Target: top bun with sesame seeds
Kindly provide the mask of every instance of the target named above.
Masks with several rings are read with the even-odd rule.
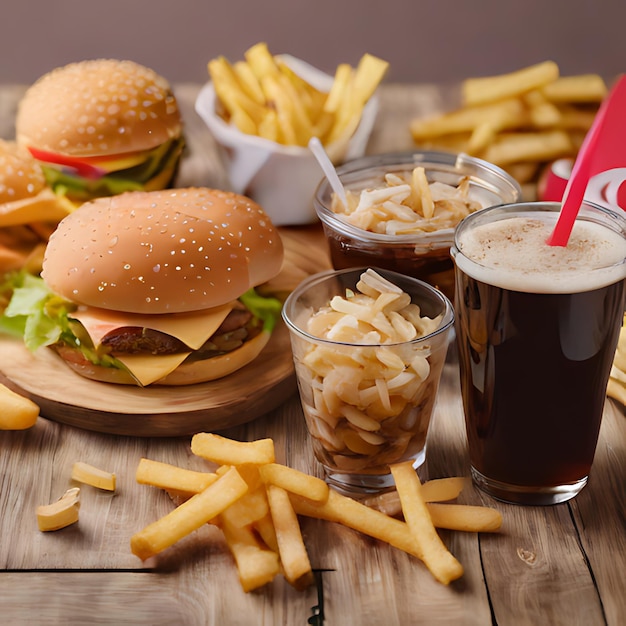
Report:
[[[34,198],[45,189],[45,178],[39,165],[27,150],[10,141],[0,140],[0,204],[3,205],[28,198]]]
[[[183,146],[183,124],[176,99],[167,80],[148,68],[129,60],[96,59],[73,63],[53,70],[40,78],[28,88],[19,104],[16,119],[16,139],[44,164],[44,170],[51,185],[66,192],[69,197],[77,202],[132,190],[155,190],[167,187],[174,178]]]
[[[88,202],[62,220],[48,242],[41,277],[50,290],[67,301],[66,307],[55,307],[54,313],[60,315],[58,340],[52,346],[79,374],[100,380],[133,384],[191,384],[224,376],[254,359],[265,345],[280,314],[280,301],[259,296],[253,288],[275,277],[282,268],[283,248],[280,236],[261,207],[248,198],[234,193],[204,188],[191,188],[146,192],[132,192]]]

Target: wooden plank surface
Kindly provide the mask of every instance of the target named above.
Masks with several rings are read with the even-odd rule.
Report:
[[[130,553],[129,536],[173,507],[169,498],[158,490],[135,484],[134,473],[141,456],[203,470],[204,463],[190,453],[189,438],[139,438],[99,434],[41,419],[33,429],[23,432],[0,432],[0,624],[306,624],[318,599],[315,588],[297,593],[280,578],[258,592],[246,594],[240,590],[232,560],[218,531],[207,526],[145,565]],[[501,533],[483,534],[442,532],[442,538],[465,567],[464,577],[447,587],[437,584],[419,560],[335,524],[303,518],[302,527],[313,566],[321,571],[325,624],[395,625],[416,624],[549,624],[622,626],[626,612],[626,484],[626,419],[623,408],[608,400],[590,483],[574,501],[553,507],[522,507],[499,503],[470,488],[461,494],[461,502],[490,505],[501,511],[505,520]],[[455,354],[452,348],[444,372],[428,444],[426,473],[429,478],[469,474]],[[448,92],[433,86],[386,85],[381,94],[381,115],[369,152],[411,148],[406,122],[411,116],[440,110],[451,100]],[[321,475],[312,455],[298,398],[294,393],[277,408],[259,419],[222,432],[237,439],[274,438],[279,461]],[[37,531],[34,508],[59,497],[68,487],[71,464],[81,459],[117,473],[119,490],[113,495],[83,487],[80,524],[52,534]],[[188,126],[189,150],[180,184],[226,185],[212,141],[192,109],[197,85],[182,85],[176,88]],[[0,89],[0,135],[11,137],[14,105],[22,87]],[[304,229],[296,233],[303,248],[311,234]],[[311,253],[309,261],[324,266],[328,260]]]

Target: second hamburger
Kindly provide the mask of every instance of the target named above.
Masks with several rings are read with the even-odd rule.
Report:
[[[176,99],[167,80],[150,69],[129,60],[97,59],[73,63],[55,69],[40,78],[28,88],[19,104],[16,119],[16,138],[19,144],[27,148],[43,167],[48,183],[56,193],[65,195],[76,204],[98,197],[113,195],[135,190],[157,190],[169,187],[175,176],[184,145],[182,118]]]

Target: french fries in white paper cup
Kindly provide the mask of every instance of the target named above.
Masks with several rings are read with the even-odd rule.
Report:
[[[318,163],[306,145],[291,145],[240,130],[232,117],[228,121],[221,113],[222,104],[218,95],[214,81],[209,81],[200,91],[195,104],[196,111],[212,133],[220,150],[227,172],[232,190],[250,197],[262,206],[275,225],[302,225],[318,221],[312,202],[313,194],[323,175]],[[363,156],[376,119],[379,106],[377,95],[373,93],[356,113],[358,120],[353,120],[340,133],[328,136],[334,140],[324,146],[332,161],[337,165],[347,160]],[[283,63],[299,77],[323,93],[330,93],[335,81],[334,77],[319,70],[307,63],[289,55],[277,55],[276,60]]]

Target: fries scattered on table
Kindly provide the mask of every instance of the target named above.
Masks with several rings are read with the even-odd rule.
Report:
[[[555,159],[575,156],[607,92],[607,87],[600,75],[588,74],[561,77],[557,63],[547,61],[502,75],[466,79],[461,86],[461,108],[440,115],[412,120],[410,128],[415,144],[422,148],[447,150],[466,153],[481,158],[505,169],[522,184],[535,181],[545,165]]]
[[[213,83],[220,108],[218,113],[244,133],[259,136],[284,145],[306,146],[312,137],[318,137],[323,144],[347,140],[355,131],[361,119],[363,109],[382,80],[388,68],[388,63],[370,54],[364,54],[356,68],[344,63],[337,67],[331,89],[326,92],[310,84],[296,73],[282,57],[272,55],[265,43],[259,43],[246,50],[243,60],[231,64],[223,55],[208,62],[208,72]]]
[[[466,482],[463,478],[438,479],[421,484],[409,462],[390,466],[396,481],[399,507],[394,507],[393,516],[377,509],[375,499],[366,504],[340,494],[319,478],[275,462],[272,439],[241,442],[208,433],[199,433],[192,438],[191,451],[217,466],[214,472],[198,472],[147,459],[140,460],[136,476],[139,483],[164,489],[180,502],[171,512],[131,536],[131,551],[143,560],[153,557],[206,523],[219,527],[233,556],[243,590],[248,592],[267,584],[280,574],[296,589],[304,589],[313,582],[313,572],[298,520],[298,515],[336,522],[385,542],[422,560],[437,580],[447,584],[463,575],[463,568],[441,541],[436,528],[482,532],[499,530],[502,520],[499,511],[485,507],[435,503],[456,499]]]
[[[37,421],[40,413],[40,407],[33,401],[25,396],[14,391],[0,382],[0,430],[24,430],[33,427]]]
[[[78,522],[79,518],[80,498],[80,487],[69,488],[57,501],[50,504],[44,505],[39,505],[36,510],[37,521],[39,530],[45,532],[60,530]]]

